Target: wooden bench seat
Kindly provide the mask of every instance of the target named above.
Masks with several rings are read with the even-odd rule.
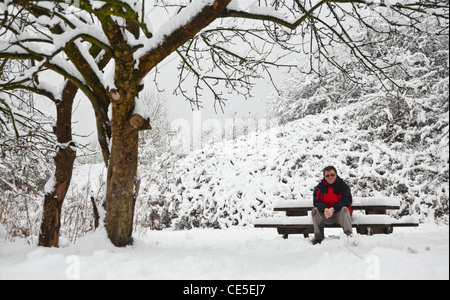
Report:
[[[407,227],[412,226],[417,227],[419,223],[417,218],[409,216],[398,219],[392,218],[386,214],[386,210],[396,209],[400,209],[400,200],[395,198],[371,197],[362,198],[354,197],[352,207],[355,211],[352,216],[352,222],[358,233],[371,235],[382,233],[387,234],[392,233],[394,227]],[[279,234],[282,234],[285,239],[290,234],[303,234],[307,237],[314,232],[312,218],[307,213],[313,209],[312,201],[300,200],[285,200],[274,203],[274,211],[286,211],[286,217],[277,216],[268,218],[260,218],[255,220],[254,226],[257,228],[277,228]],[[325,225],[325,228],[340,228],[340,225]],[[361,211],[365,211],[364,215]]]

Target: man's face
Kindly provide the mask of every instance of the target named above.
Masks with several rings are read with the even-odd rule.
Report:
[[[333,171],[335,170],[331,170],[329,171],[325,171],[324,178],[325,176],[325,179],[329,185],[333,185],[335,182],[337,177],[335,172]]]

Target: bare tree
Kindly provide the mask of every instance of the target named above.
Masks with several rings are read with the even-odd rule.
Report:
[[[49,70],[67,79],[89,98],[96,113],[98,136],[108,169],[105,226],[109,237],[116,246],[124,246],[132,243],[132,227],[137,188],[138,131],[150,129],[149,119],[135,110],[135,101],[147,75],[172,53],[178,54],[181,60],[178,91],[197,107],[205,90],[213,94],[217,105],[224,106],[228,91],[248,96],[255,79],[269,72],[271,67],[289,66],[281,62],[285,54],[296,51],[333,61],[333,56],[328,54],[328,49],[336,43],[345,43],[366,67],[379,76],[383,76],[385,66],[379,66],[362,50],[365,40],[353,40],[349,32],[359,26],[368,26],[365,19],[369,12],[383,15],[386,25],[385,33],[392,36],[398,26],[415,26],[424,14],[440,18],[444,33],[448,28],[448,3],[430,0],[397,1],[347,0],[289,0],[255,1],[251,4],[243,0],[154,1],[151,10],[146,8],[148,1],[127,0],[77,1],[59,1],[2,0],[0,4],[0,59],[30,59],[33,66],[29,72],[10,81],[0,83],[1,88],[12,88],[16,85],[22,85],[37,93],[52,95],[56,93],[43,79]],[[398,23],[384,12],[395,11],[408,17],[408,23]],[[157,30],[153,30],[152,19],[165,12],[168,18]],[[114,67],[112,72],[104,71],[108,61]],[[107,109],[112,104],[112,119],[108,120]],[[191,77],[195,79],[193,85],[186,80]]]

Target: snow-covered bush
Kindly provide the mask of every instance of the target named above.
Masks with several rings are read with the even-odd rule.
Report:
[[[0,91],[0,222],[4,227],[10,238],[21,237],[27,238],[38,234],[42,210],[43,188],[51,173],[54,137],[50,133],[52,120],[50,116],[33,107],[33,99],[31,95],[23,90],[13,93]],[[2,74],[2,79],[6,78],[6,72]]]
[[[317,115],[311,115],[299,120],[239,139],[214,145],[193,153],[184,158],[167,154],[156,161],[153,166],[142,174],[142,186],[136,212],[142,218],[157,214],[161,220],[158,228],[188,229],[194,227],[208,227],[221,228],[252,225],[255,218],[272,215],[273,202],[279,199],[309,199],[315,186],[321,178],[321,171],[324,166],[331,164],[336,166],[340,174],[350,185],[355,196],[372,196],[376,195],[395,196],[402,199],[401,211],[393,212],[394,217],[409,214],[418,215],[422,221],[448,220],[448,201],[449,197],[448,180],[448,111],[434,115],[440,121],[422,130],[419,135],[422,139],[413,143],[399,143],[384,136],[386,125],[379,127],[365,127],[360,124],[375,117],[366,110],[375,105],[381,105],[382,98],[366,98],[338,110],[329,110]],[[406,128],[405,134],[409,136],[417,133],[411,128]]]

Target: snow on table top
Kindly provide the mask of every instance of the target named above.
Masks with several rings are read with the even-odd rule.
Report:
[[[396,198],[388,197],[353,197],[353,201],[352,206],[400,206],[400,199]],[[279,200],[274,203],[274,208],[306,208],[313,207],[313,200]]]
[[[352,223],[357,225],[360,224],[391,224],[397,221],[393,218],[387,215],[354,215],[356,216],[352,216]]]
[[[313,225],[311,216],[301,216],[299,217],[278,217],[260,218],[255,220],[254,225]]]
[[[407,224],[405,223],[419,224],[419,218],[416,216],[405,216],[398,219],[396,219],[394,223],[395,224]]]

